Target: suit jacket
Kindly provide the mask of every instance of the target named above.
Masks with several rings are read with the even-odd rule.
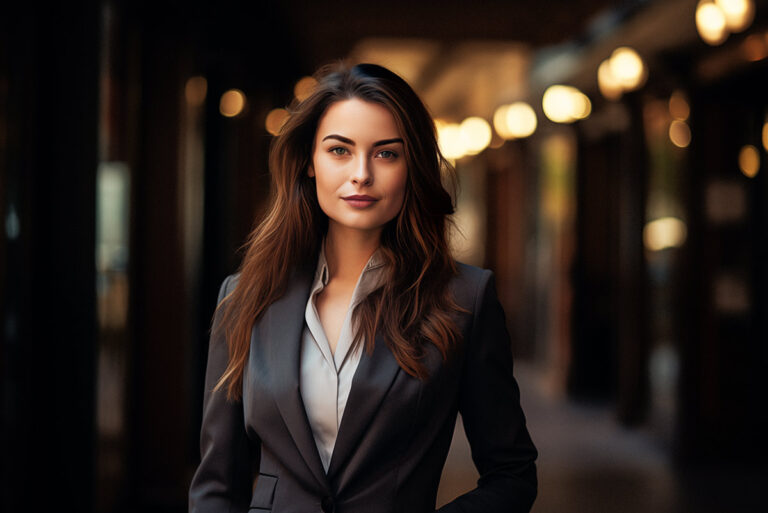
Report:
[[[354,377],[327,475],[323,468],[302,402],[299,387],[300,339],[312,273],[295,278],[282,298],[271,305],[253,326],[248,360],[244,373],[242,401],[226,401],[225,391],[211,392],[227,364],[227,348],[214,323],[209,349],[201,440],[201,462],[190,485],[190,511],[196,513],[253,512],[420,513],[434,511],[438,485],[457,417],[460,411],[479,476],[478,487],[441,508],[442,513],[475,512],[528,512],[537,492],[535,461],[537,453],[527,431],[512,367],[509,337],[491,272],[459,263],[459,273],[449,283],[457,303],[467,311],[456,316],[463,340],[446,362],[431,344],[424,360],[430,375],[425,381],[414,378],[400,368],[384,340],[377,336],[372,354],[364,351]],[[219,301],[236,286],[237,275],[231,275],[222,284]]]

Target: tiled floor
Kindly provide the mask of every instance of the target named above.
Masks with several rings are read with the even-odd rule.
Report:
[[[516,372],[522,391],[522,400],[530,431],[540,453],[538,463],[539,495],[533,509],[533,513],[664,513],[691,512],[699,513],[768,511],[768,501],[761,496],[768,489],[768,479],[754,472],[735,475],[719,469],[681,476],[673,470],[665,451],[651,435],[642,430],[628,430],[619,426],[608,409],[585,407],[547,395],[536,371],[524,365],[517,365]],[[438,501],[438,506],[475,486],[477,475],[469,455],[469,447],[459,422],[443,476]]]

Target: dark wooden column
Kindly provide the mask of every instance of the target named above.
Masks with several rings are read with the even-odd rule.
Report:
[[[95,233],[95,183],[97,164],[99,12],[97,2],[53,3],[38,12],[22,7],[3,9],[1,80],[6,101],[0,106],[4,145],[1,152],[3,237],[2,342],[0,373],[2,380],[2,456],[0,460],[0,509],[4,511],[35,511],[45,509],[86,512],[93,510],[94,414],[94,369],[96,326],[94,243]]]
[[[526,160],[528,156],[526,141],[512,141],[495,150],[488,150],[486,158],[488,169],[486,185],[487,209],[486,261],[485,265],[494,271],[496,279],[499,298],[505,310],[508,327],[516,356],[531,357],[535,351],[533,333],[526,326],[524,321],[528,312],[526,308],[526,263],[525,259],[527,219],[526,215],[532,208],[530,199],[533,195],[533,190],[530,186],[527,171],[531,167]]]
[[[141,84],[137,161],[132,177],[131,252],[132,256],[130,317],[132,324],[131,364],[129,386],[127,499],[131,508],[147,511],[163,508],[168,511],[179,511],[186,502],[188,440],[191,435],[186,373],[190,338],[186,314],[189,292],[184,278],[183,231],[181,223],[180,154],[181,113],[185,79],[182,68],[184,41],[179,19],[168,12],[146,8],[126,13],[140,30],[141,44],[139,53]]]

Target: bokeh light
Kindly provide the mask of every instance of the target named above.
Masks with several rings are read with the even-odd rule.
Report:
[[[762,129],[762,143],[764,148],[767,153],[768,151],[768,121],[766,121],[763,126]]]
[[[715,5],[720,8],[724,16],[727,29],[733,32],[740,32],[746,29],[752,22],[754,17],[755,9],[753,0],[714,0]]]
[[[492,136],[492,131],[488,122],[481,117],[473,116],[465,119],[460,126],[460,136],[465,153],[470,155],[480,153],[490,144]]]
[[[277,108],[270,111],[266,117],[265,122],[265,128],[270,134],[275,136],[278,135],[282,127],[289,117],[289,114],[287,110],[283,108]]]
[[[495,130],[498,135],[505,139],[512,139],[514,138],[508,125],[507,115],[510,105],[505,104],[500,106],[495,110],[493,118],[493,125]]]
[[[682,246],[687,237],[687,228],[685,223],[680,219],[673,217],[664,217],[648,222],[645,226],[643,232],[643,238],[646,249],[653,251],[658,251],[669,248],[674,248]]]
[[[690,115],[690,107],[684,92],[677,90],[671,94],[669,101],[669,112],[673,119],[683,121],[687,120]]]
[[[759,153],[756,147],[752,145],[745,145],[740,149],[738,160],[741,172],[747,177],[752,178],[756,176],[759,170],[760,162],[760,158]]]
[[[615,78],[616,82],[626,91],[630,91],[638,88],[644,83],[646,76],[646,68],[644,63],[640,56],[634,49],[627,47],[619,47],[613,51],[609,61],[611,75]]]
[[[559,123],[570,123],[574,121],[588,117],[591,112],[591,103],[588,97],[574,87],[561,85],[554,85],[547,88],[542,99],[542,106],[546,117],[552,121]]]
[[[703,0],[698,3],[695,16],[696,26],[699,34],[704,41],[711,45],[718,45],[725,41],[728,36],[728,33],[725,15],[720,7],[710,0]]]
[[[764,59],[768,56],[768,39],[759,34],[752,34],[745,39],[742,45],[742,48],[744,56],[747,60],[754,62]]]
[[[243,110],[245,106],[245,96],[243,92],[237,89],[230,89],[221,96],[219,108],[222,115],[226,117],[234,117],[240,114]]]
[[[448,123],[436,121],[436,125],[438,133],[438,142],[440,150],[445,158],[453,160],[463,157],[466,153],[462,140],[460,126],[456,123]]]
[[[507,139],[524,138],[533,134],[537,127],[537,117],[535,112],[531,106],[524,102],[520,101],[507,105],[502,105],[495,112],[493,121],[495,130],[502,138]]]
[[[609,100],[617,100],[623,95],[623,89],[617,79],[613,76],[609,59],[605,59],[600,65],[598,69],[598,85],[602,95]]]
[[[295,84],[294,89],[294,94],[298,101],[303,101],[310,96],[317,84],[317,80],[311,76],[307,76],[302,78]]]
[[[207,80],[201,76],[196,76],[188,79],[185,86],[185,98],[188,104],[192,106],[200,106],[204,103],[207,93]]]
[[[690,128],[686,122],[681,120],[675,120],[670,124],[669,131],[669,138],[674,145],[680,148],[685,148],[689,146],[692,137]]]

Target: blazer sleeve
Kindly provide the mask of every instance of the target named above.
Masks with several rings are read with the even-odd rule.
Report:
[[[214,387],[226,368],[228,357],[228,350],[225,338],[218,328],[219,312],[214,317],[209,344],[202,423],[200,441],[201,461],[192,480],[189,493],[189,513],[214,513],[247,511],[250,502],[252,486],[251,475],[251,457],[248,438],[245,429],[242,401],[227,401],[225,388],[213,392]],[[220,289],[217,306],[229,292],[232,276],[227,276]]]
[[[537,452],[526,428],[524,415],[519,402],[519,389],[514,377],[510,338],[506,327],[504,313],[497,297],[493,273],[484,270],[475,301],[474,316],[471,331],[471,339],[467,341],[462,383],[459,394],[459,406],[474,462],[480,475],[478,487],[440,508],[439,513],[458,513],[529,512],[538,491],[535,462]]]

